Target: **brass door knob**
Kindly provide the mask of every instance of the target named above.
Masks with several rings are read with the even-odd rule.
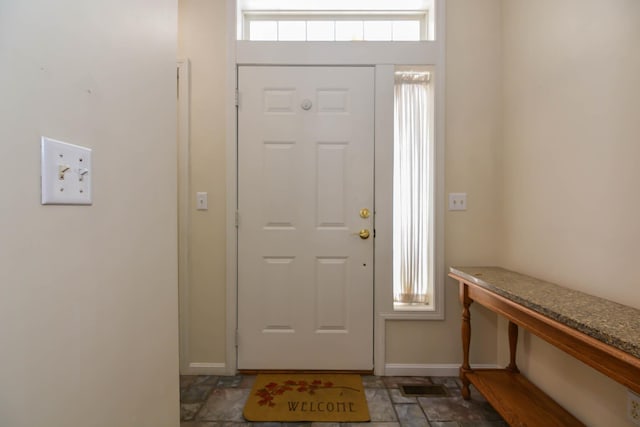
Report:
[[[360,238],[364,240],[364,239],[368,239],[370,236],[370,231],[367,229],[361,229],[359,233]]]

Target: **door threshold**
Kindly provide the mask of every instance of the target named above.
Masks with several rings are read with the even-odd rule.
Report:
[[[238,373],[242,375],[274,374],[344,374],[367,375],[373,375],[373,369],[369,370],[317,370],[301,369],[303,370],[295,369],[276,369],[272,370],[268,369],[239,369]]]

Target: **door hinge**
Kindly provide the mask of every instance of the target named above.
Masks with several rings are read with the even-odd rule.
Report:
[[[235,335],[235,347],[238,347],[239,343],[239,332],[236,328]]]
[[[239,107],[239,100],[240,96],[239,91],[238,89],[235,89],[235,106],[238,107]]]
[[[235,227],[238,228],[239,226],[239,213],[237,210],[235,213],[235,217],[234,221],[235,223]]]

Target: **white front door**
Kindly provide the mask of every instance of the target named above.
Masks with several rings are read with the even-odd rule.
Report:
[[[239,70],[238,155],[238,369],[371,370],[373,366],[373,214],[367,217],[362,208],[373,212],[374,69],[370,67],[294,67],[240,66]],[[360,238],[359,230],[369,230],[370,238]]]

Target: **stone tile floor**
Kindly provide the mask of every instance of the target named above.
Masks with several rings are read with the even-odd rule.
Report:
[[[504,427],[508,426],[479,393],[472,388],[472,399],[464,402],[460,394],[460,380],[454,377],[390,377],[362,376],[371,418],[370,423],[353,423],[374,427]],[[240,427],[254,425],[269,427],[339,427],[339,423],[249,423],[242,416],[244,405],[255,379],[253,375],[235,376],[180,376],[181,427]],[[449,393],[448,397],[405,397],[398,386],[404,384],[437,384],[444,385]]]

